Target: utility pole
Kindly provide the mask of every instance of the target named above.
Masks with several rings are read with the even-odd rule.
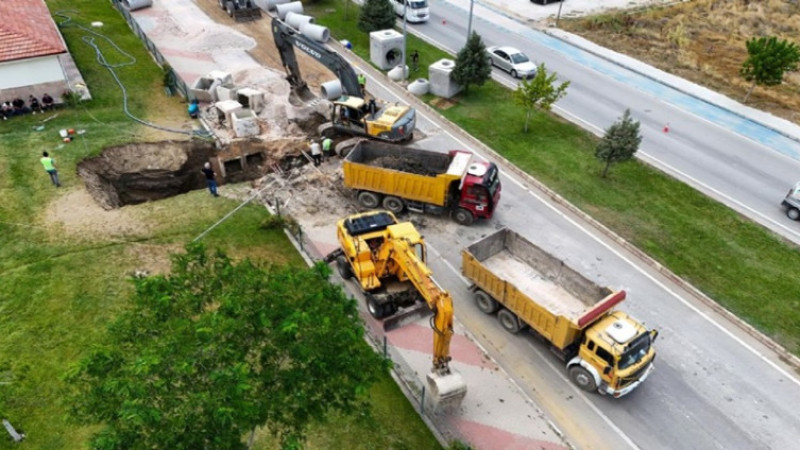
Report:
[[[565,0],[560,0],[557,15],[555,26],[558,27],[561,13],[562,7],[563,4]]]
[[[403,52],[402,73],[402,77],[401,79],[405,81],[407,78],[406,70],[407,52],[407,14],[408,0],[404,0],[403,17]]]
[[[470,7],[468,24],[467,35],[467,43],[471,37],[472,29],[473,10],[474,4],[474,0],[470,0]]]

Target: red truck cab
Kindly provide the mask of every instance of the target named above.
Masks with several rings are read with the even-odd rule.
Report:
[[[495,163],[484,161],[477,161],[470,164],[463,177],[459,186],[460,196],[457,207],[454,211],[453,215],[464,214],[464,209],[472,214],[472,220],[458,220],[463,218],[456,217],[456,221],[460,223],[470,223],[477,218],[490,219],[500,199],[501,191],[501,183],[499,179],[499,171]],[[455,157],[455,153],[469,153],[462,151],[454,150],[448,153]]]

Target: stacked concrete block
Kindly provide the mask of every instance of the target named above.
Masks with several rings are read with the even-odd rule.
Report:
[[[256,114],[251,109],[242,109],[231,112],[231,118],[230,127],[236,136],[241,138],[246,137],[256,136],[261,133]]]
[[[233,120],[232,117],[234,113],[242,110],[242,106],[239,102],[232,100],[226,100],[222,101],[219,101],[214,104],[215,107],[218,112],[218,120],[222,121],[223,120],[225,121],[228,128],[231,129]]]
[[[455,67],[455,62],[450,59],[442,59],[429,66],[430,93],[443,98],[449,98],[461,91],[462,87],[456,83],[451,78],[451,74]]]
[[[233,100],[236,100],[246,108],[248,108],[258,114],[264,109],[264,94],[261,90],[249,88],[243,88],[238,90],[237,97]]]
[[[374,31],[370,33],[370,61],[382,70],[388,70],[398,65],[403,63],[403,56],[404,42],[403,35],[394,29]]]
[[[226,100],[238,100],[237,90],[239,90],[234,86],[223,86],[221,85],[216,87],[216,94],[217,100],[221,101]]]

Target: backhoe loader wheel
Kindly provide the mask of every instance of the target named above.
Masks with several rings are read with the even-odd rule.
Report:
[[[392,196],[388,196],[383,199],[382,204],[384,208],[395,214],[399,214],[404,210],[405,206],[404,202],[400,199],[396,197]]]
[[[497,317],[502,327],[507,331],[512,334],[517,334],[522,328],[518,319],[515,314],[507,309],[503,309],[498,312]]]
[[[360,204],[366,208],[371,209],[377,208],[380,203],[380,196],[372,192],[366,191],[361,191],[358,195],[358,200]]]
[[[498,302],[496,301],[490,296],[485,292],[481,290],[477,290],[474,295],[475,301],[478,309],[485,313],[490,315],[494,313],[498,310],[499,306]]]
[[[570,379],[578,386],[585,391],[593,393],[597,390],[597,385],[593,376],[583,367],[579,365],[574,365],[569,370]]]
[[[373,317],[378,320],[382,319],[388,315],[388,309],[390,309],[385,306],[390,306],[380,304],[372,295],[366,295],[367,306],[368,310]]]
[[[474,220],[473,214],[468,210],[464,208],[459,208],[453,212],[453,219],[459,224],[467,226],[472,224]]]
[[[339,256],[336,260],[338,272],[342,278],[346,280],[352,278],[354,274],[351,267],[349,263],[344,256]]]

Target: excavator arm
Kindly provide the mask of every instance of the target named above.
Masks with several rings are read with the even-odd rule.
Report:
[[[451,359],[450,352],[450,343],[453,333],[453,303],[452,298],[448,292],[439,286],[428,267],[417,255],[410,243],[404,239],[394,239],[386,243],[383,249],[386,254],[379,258],[383,265],[396,264],[400,270],[415,287],[426,303],[428,308],[433,311],[434,315],[431,319],[431,326],[433,330],[433,371],[440,375],[446,375],[450,373],[449,363]],[[387,269],[378,265],[377,269],[378,273]]]
[[[283,66],[287,73],[287,79],[297,94],[303,98],[311,95],[306,82],[302,78],[295,54],[294,48],[297,47],[323,65],[336,75],[341,84],[343,94],[353,96],[361,97],[361,92],[357,76],[351,65],[338,53],[329,49],[322,44],[304,35],[276,17],[272,19],[273,38],[280,55]]]

